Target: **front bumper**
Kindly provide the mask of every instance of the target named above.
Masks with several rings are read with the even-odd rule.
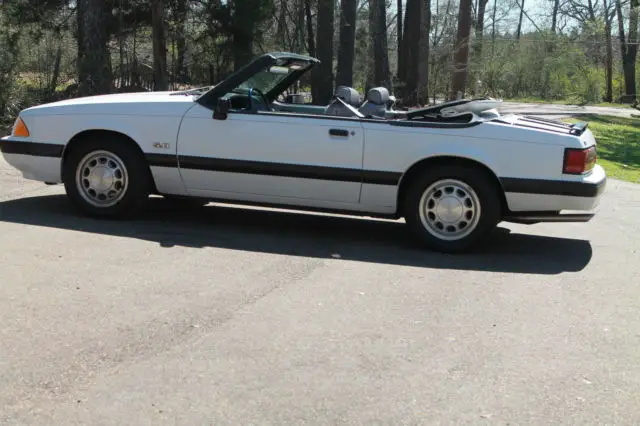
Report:
[[[24,178],[39,181],[56,183],[61,181],[61,167],[62,155],[64,147],[62,144],[42,143],[8,137],[4,137],[0,139],[0,151],[7,163],[22,173]]]

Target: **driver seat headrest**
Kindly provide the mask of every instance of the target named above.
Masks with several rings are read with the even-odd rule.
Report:
[[[348,104],[354,106],[358,107],[361,102],[360,95],[357,90],[350,87],[344,86],[340,86],[336,89],[335,96],[342,99]]]
[[[387,104],[390,100],[390,95],[388,90],[384,87],[377,87],[370,89],[367,93],[367,101],[377,105],[382,105]]]

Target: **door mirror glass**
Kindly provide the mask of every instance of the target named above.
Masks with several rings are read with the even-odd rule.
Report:
[[[213,117],[215,119],[223,120],[227,118],[230,104],[229,100],[220,98],[217,102],[216,106],[214,110]]]

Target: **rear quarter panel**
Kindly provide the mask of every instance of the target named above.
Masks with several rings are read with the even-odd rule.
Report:
[[[442,156],[454,156],[473,160],[485,165],[499,178],[559,179],[561,175],[564,148],[568,139],[549,132],[532,132],[497,123],[484,123],[467,127],[408,127],[383,123],[366,122],[364,126],[365,132],[365,147],[363,155],[363,169],[369,170],[397,172],[404,174],[415,164],[425,159]],[[399,185],[386,185],[364,184],[360,201],[364,204],[388,206],[395,210]]]

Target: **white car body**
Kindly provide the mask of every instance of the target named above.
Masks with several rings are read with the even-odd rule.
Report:
[[[578,131],[568,125],[514,115],[499,116],[492,108],[486,116],[473,110],[473,101],[465,112],[472,115],[468,123],[416,121],[284,112],[280,110],[229,113],[224,119],[213,119],[212,107],[197,102],[199,93],[152,92],[86,97],[32,107],[22,111],[19,116],[29,132],[28,137],[6,136],[0,142],[4,158],[27,178],[50,183],[63,183],[64,162],[69,145],[88,133],[105,132],[122,135],[137,145],[146,158],[157,194],[207,198],[211,200],[262,204],[346,212],[376,216],[400,217],[399,195],[404,181],[416,167],[453,159],[472,162],[488,171],[498,183],[504,203],[502,219],[532,223],[542,221],[589,220],[607,181],[604,170],[597,164],[587,172],[579,174],[562,173],[566,148],[584,149],[596,145],[590,129]],[[580,211],[584,214],[563,216],[558,213],[563,210]],[[459,108],[450,115],[466,113]]]

